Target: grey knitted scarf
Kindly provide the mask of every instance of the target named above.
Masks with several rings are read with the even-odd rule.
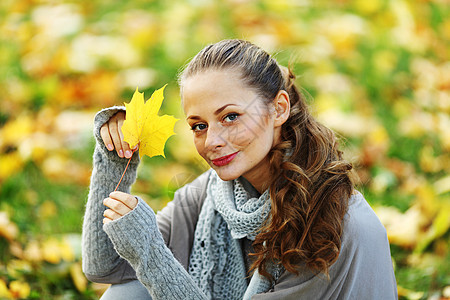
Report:
[[[194,237],[193,249],[190,257],[189,272],[199,286],[210,299],[249,299],[252,295],[267,291],[273,284],[256,271],[252,277],[249,285],[247,286],[245,263],[240,245],[239,239],[246,237],[250,240],[254,240],[262,224],[269,214],[270,210],[269,194],[267,189],[259,198],[250,198],[239,180],[224,181],[219,178],[216,172],[212,170],[207,189],[207,195],[200,213]],[[281,272],[280,268],[269,266],[269,270],[275,278],[278,278]]]

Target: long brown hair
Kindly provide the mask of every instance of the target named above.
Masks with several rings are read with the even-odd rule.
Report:
[[[271,204],[271,213],[254,242],[254,260],[250,270],[258,269],[261,274],[270,278],[266,268],[267,262],[271,261],[281,263],[287,271],[298,274],[300,267],[304,264],[315,272],[328,274],[329,267],[337,260],[341,245],[341,237],[343,226],[343,219],[348,207],[348,200],[354,188],[350,176],[351,165],[343,161],[341,152],[338,148],[336,137],[332,131],[315,120],[310,114],[304,97],[295,84],[295,77],[291,70],[281,66],[266,52],[248,41],[236,40],[225,40],[206,47],[195,56],[180,75],[180,85],[182,90],[184,79],[209,69],[234,68],[240,72],[244,81],[251,87],[270,105],[279,91],[284,89],[289,95],[291,108],[289,118],[282,126],[280,143],[271,149],[269,153],[272,180],[269,185]]]

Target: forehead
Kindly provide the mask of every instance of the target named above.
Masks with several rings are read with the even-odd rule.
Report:
[[[188,98],[193,95],[202,94],[216,94],[216,92],[221,92],[218,94],[222,94],[225,92],[230,92],[233,90],[228,88],[232,87],[234,89],[241,89],[245,87],[242,81],[240,72],[227,68],[228,69],[215,70],[217,69],[203,71],[188,78],[184,81],[183,86],[183,98]]]
[[[247,85],[242,78],[240,72],[230,68],[218,70],[207,70],[192,76],[184,80],[182,90],[183,108],[187,116],[191,114],[195,114],[199,111],[213,110],[226,104],[235,104],[241,106],[248,106],[251,101],[255,101],[258,97],[254,90]]]

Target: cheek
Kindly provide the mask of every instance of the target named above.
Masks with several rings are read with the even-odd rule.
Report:
[[[226,138],[227,142],[231,145],[240,146],[246,146],[252,142],[255,139],[256,135],[249,127],[244,124],[245,125],[234,126],[228,129],[226,133]]]
[[[204,148],[204,143],[203,139],[194,137],[194,144],[196,148],[198,153],[203,157],[204,157],[204,152],[205,146]]]
[[[240,125],[238,129],[233,131],[233,134],[230,134],[230,141],[235,144],[245,146],[256,142],[256,143],[260,142],[265,143],[271,134],[272,129],[267,124],[265,120],[259,120],[259,122],[251,121],[245,123]]]

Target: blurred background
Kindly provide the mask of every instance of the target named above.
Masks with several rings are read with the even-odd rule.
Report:
[[[177,135],[169,139],[165,151],[167,157],[144,158],[133,192],[141,196],[157,211],[172,198],[174,190],[207,169],[195,149],[181,109],[176,76],[181,67],[207,44],[226,38],[241,38],[250,40],[274,55],[281,64],[292,66],[317,118],[341,135],[346,158],[353,163],[359,176],[358,188],[365,196],[388,231],[400,299],[450,299],[449,233],[450,215],[450,2],[446,0],[341,0],[337,1],[289,0],[182,0],[124,1],[100,0],[78,1],[0,0],[0,299],[97,299],[106,286],[89,283],[81,272],[80,255],[81,223],[88,190],[93,149],[92,122],[95,112],[102,108],[129,102],[137,85],[148,98],[154,90],[168,83],[161,113],[172,115],[180,119],[175,128]]]

